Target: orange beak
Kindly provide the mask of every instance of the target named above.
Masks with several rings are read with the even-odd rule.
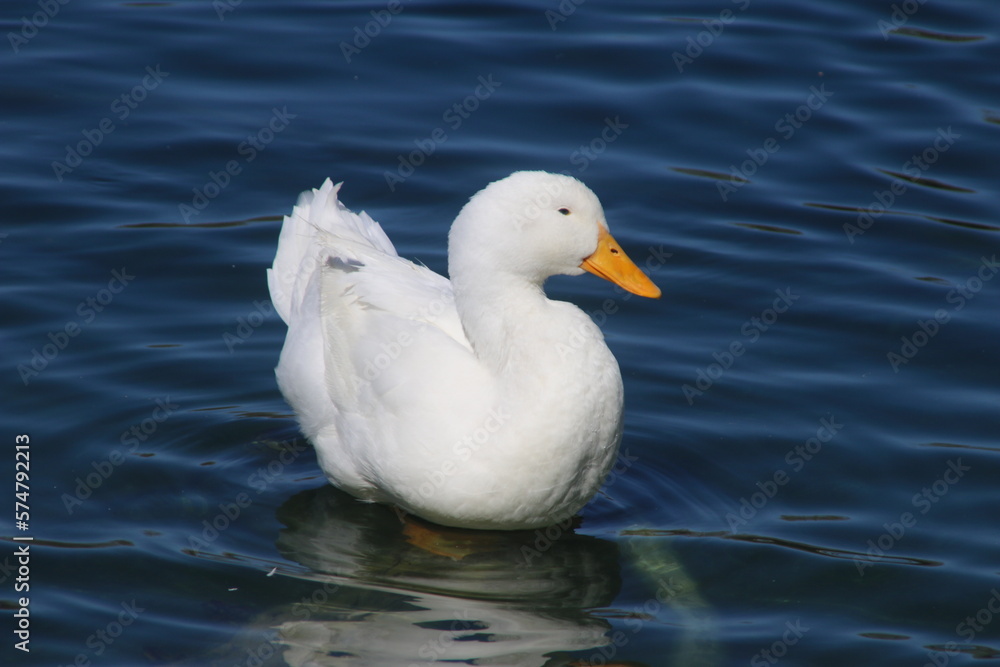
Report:
[[[607,230],[602,227],[599,232],[598,245],[596,251],[582,262],[581,268],[615,284],[636,295],[658,299],[661,295],[661,291],[639,268],[625,253]]]

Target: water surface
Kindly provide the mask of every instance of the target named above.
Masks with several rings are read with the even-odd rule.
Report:
[[[1000,657],[997,509],[1000,305],[996,164],[1000,103],[996,79],[1000,9],[986,1],[908,3],[676,2],[495,3],[225,2],[211,3],[67,3],[32,33],[40,3],[11,4],[4,13],[2,232],[6,409],[0,414],[13,484],[15,435],[30,434],[30,529],[3,533],[30,537],[30,654],[14,649],[13,616],[4,621],[4,664],[184,665],[641,664],[962,664]],[[626,432],[616,473],[573,525],[513,534],[432,533],[382,507],[360,505],[327,485],[272,377],[285,332],[268,301],[264,271],[273,258],[280,222],[302,190],[343,179],[343,201],[380,221],[402,254],[444,272],[447,227],[468,196],[518,168],[575,174],[600,195],[616,238],[665,291],[659,302],[633,298],[592,277],[552,279],[547,291],[594,314],[620,362],[626,384]],[[0,560],[4,608],[19,608],[13,540],[7,539]]]

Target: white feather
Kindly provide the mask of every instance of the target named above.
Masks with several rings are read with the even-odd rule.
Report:
[[[621,435],[622,385],[618,367],[594,322],[575,306],[547,299],[541,289],[543,279],[556,273],[578,274],[580,262],[594,252],[604,215],[596,196],[575,179],[538,172],[519,172],[473,196],[452,227],[449,252],[450,280],[399,256],[379,225],[365,213],[353,214],[338,199],[339,186],[327,180],[319,189],[304,193],[283,226],[268,280],[274,306],[289,330],[276,373],[280,388],[297,413],[303,430],[316,446],[320,463],[331,482],[363,499],[393,503],[436,522],[462,527],[515,529],[549,525],[573,515],[596,492],[613,461]],[[557,213],[564,206],[573,209],[573,217]]]

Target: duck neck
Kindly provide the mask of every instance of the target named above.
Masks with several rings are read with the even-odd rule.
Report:
[[[464,280],[465,276],[453,277],[456,305],[466,335],[477,357],[495,371],[501,374],[522,363],[533,363],[527,357],[544,342],[547,327],[545,323],[551,304],[540,285],[523,277],[501,272],[491,273],[488,280]]]

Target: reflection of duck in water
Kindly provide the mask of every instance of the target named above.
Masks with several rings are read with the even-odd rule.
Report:
[[[400,517],[386,506],[360,503],[330,486],[295,494],[279,508],[277,517],[285,526],[277,541],[278,550],[291,564],[276,567],[275,577],[285,578],[282,598],[295,601],[259,615],[213,665],[231,667],[254,655],[253,667],[349,665],[406,666],[441,662],[536,667],[600,665],[643,667],[624,658],[642,653],[639,646],[669,628],[668,646],[657,646],[655,664],[714,664],[712,642],[706,642],[707,611],[681,564],[656,540],[628,538],[618,543],[577,533],[568,525],[513,532],[448,529]],[[633,590],[622,594],[621,558],[633,572]],[[617,638],[627,634],[627,647]]]
[[[296,495],[281,507],[278,517],[285,525],[277,545],[284,556],[310,568],[308,577],[324,587],[324,604],[301,606],[275,627],[285,647],[284,660],[290,665],[410,665],[421,662],[481,660],[490,665],[546,665],[552,653],[589,650],[606,644],[610,624],[586,610],[609,605],[621,588],[616,544],[560,528],[528,532],[441,531],[410,520],[403,526],[396,514],[382,506],[360,504],[329,487]],[[426,550],[431,541],[437,554]]]

